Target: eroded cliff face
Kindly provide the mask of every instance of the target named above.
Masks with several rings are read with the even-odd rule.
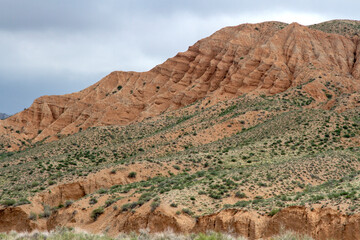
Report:
[[[170,174],[163,168],[174,164],[170,162],[162,165],[150,163],[139,163],[131,165],[112,173],[108,168],[76,181],[63,183],[51,187],[33,197],[30,204],[14,207],[0,208],[0,232],[7,232],[15,230],[20,232],[38,230],[42,231],[55,229],[59,227],[72,227],[82,229],[94,233],[100,233],[107,232],[110,236],[115,236],[122,232],[135,232],[144,229],[153,233],[171,230],[178,233],[205,232],[210,231],[223,232],[243,236],[249,239],[266,239],[289,230],[304,234],[320,240],[335,239],[349,240],[360,239],[360,214],[346,215],[331,208],[316,208],[312,209],[299,206],[288,207],[283,209],[273,216],[260,214],[255,211],[244,211],[240,209],[223,209],[215,213],[198,217],[194,217],[184,213],[178,214],[179,209],[170,206],[164,202],[154,209],[151,205],[152,202],[146,202],[133,211],[121,209],[124,205],[138,200],[138,196],[134,192],[130,192],[128,196],[121,197],[111,205],[106,205],[110,193],[99,196],[97,204],[89,205],[90,195],[102,188],[109,189],[113,186],[141,181],[148,178],[165,174]],[[46,205],[55,207],[51,214],[48,218],[31,219],[29,215],[43,213]],[[95,220],[91,217],[93,210],[103,206],[104,212]],[[68,200],[78,200],[63,208],[56,209],[60,204],[64,204]],[[135,178],[127,178],[128,174],[135,170],[139,173]],[[177,174],[179,170],[173,169],[171,174]]]
[[[12,230],[21,232],[34,230],[36,228],[36,224],[32,223],[31,222],[28,215],[23,209],[19,207],[14,207],[16,208],[6,208],[0,209],[0,232],[7,232],[12,231]]]
[[[323,240],[330,239],[360,239],[359,224],[360,215],[355,215],[349,216],[341,214],[337,211],[329,208],[320,208],[312,210],[304,207],[295,206],[283,209],[273,217],[267,216],[262,216],[252,213],[229,209],[207,216],[201,217],[194,228],[198,231],[213,230],[223,232],[233,232],[251,239],[267,239],[273,236],[278,235],[285,231],[289,230],[313,237],[315,239]]]
[[[149,71],[141,73],[131,72],[113,72],[97,83],[79,92],[60,96],[44,96],[35,100],[31,107],[5,120],[0,122],[1,141],[11,150],[19,147],[20,141],[32,139],[36,142],[44,139],[53,140],[62,135],[72,134],[82,129],[94,126],[119,124],[124,125],[171,110],[180,108],[202,99],[214,102],[236,97],[245,94],[274,94],[285,91],[296,86],[304,87],[319,104],[312,106],[328,109],[334,107],[337,98],[344,94],[351,95],[349,99],[344,100],[348,106],[358,103],[359,98],[358,94],[360,78],[360,50],[358,37],[349,37],[317,31],[295,23],[288,25],[276,22],[266,22],[258,24],[247,24],[221,29],[209,37],[199,41],[188,49]],[[334,95],[333,100],[325,106],[319,103],[327,101],[326,93]],[[335,92],[324,87],[325,82],[330,82],[337,90]]]
[[[100,189],[108,189],[113,186],[118,185],[125,185],[130,183],[137,182],[161,175],[169,175],[164,169],[173,163],[165,163],[161,165],[149,163],[137,163],[112,173],[111,173],[109,169],[104,169],[85,178],[80,178],[75,181],[63,183],[55,185],[44,191],[36,195],[32,201],[38,205],[48,205],[52,207],[56,207],[66,202],[66,200],[78,200],[85,196],[95,192]],[[138,172],[135,178],[128,178],[129,173],[134,171]],[[173,169],[171,173],[178,173],[178,170]]]
[[[344,215],[335,210],[328,208],[320,208],[311,210],[304,207],[289,207],[282,210],[272,217],[265,215],[260,215],[255,212],[249,212],[233,209],[222,210],[220,212],[195,218],[185,214],[177,215],[171,207],[165,206],[161,206],[154,210],[151,210],[150,204],[145,204],[135,212],[125,212],[111,208],[106,208],[104,213],[94,221],[90,216],[89,210],[75,205],[62,209],[58,210],[47,219],[43,220],[31,221],[28,217],[28,211],[27,206],[22,206],[4,209],[0,209],[0,231],[4,232],[8,232],[12,230],[20,231],[46,230],[50,231],[60,226],[65,227],[74,227],[94,233],[98,233],[107,232],[110,236],[115,236],[122,232],[130,233],[135,231],[146,230],[152,233],[161,232],[171,230],[177,233],[185,233],[213,231],[222,232],[245,237],[249,239],[268,239],[289,230],[302,234],[310,236],[317,240],[325,240],[329,239],[340,240],[351,240],[360,238],[360,215],[356,214],[351,216]]]

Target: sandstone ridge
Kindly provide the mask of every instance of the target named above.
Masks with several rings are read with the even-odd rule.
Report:
[[[331,34],[294,23],[288,25],[277,22],[266,22],[258,24],[246,24],[221,29],[212,35],[199,41],[188,49],[147,72],[113,72],[97,83],[79,92],[60,96],[44,96],[35,100],[31,107],[5,120],[0,122],[1,142],[10,149],[17,149],[27,140],[39,141],[47,138],[52,141],[63,135],[68,135],[90,127],[104,125],[124,125],[188,105],[198,100],[206,99],[214,102],[239,96],[243,94],[261,94],[272,95],[300,85],[308,85],[308,90],[318,102],[326,99],[325,94],[318,89],[319,85],[309,85],[310,81],[320,76],[331,79],[337,83],[341,93],[353,93],[359,89],[360,67],[360,50],[358,36],[345,36],[338,34]]]

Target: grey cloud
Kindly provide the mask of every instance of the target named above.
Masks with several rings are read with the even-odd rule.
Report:
[[[44,94],[61,94],[77,91],[97,81],[110,72],[116,70],[125,70],[146,71],[180,51],[184,51],[198,40],[211,34],[222,27],[249,22],[257,22],[271,20],[277,20],[290,22],[295,21],[306,23],[318,22],[334,18],[357,18],[360,1],[342,1],[341,5],[336,1],[290,1],[278,0],[270,1],[200,0],[184,0],[180,1],[164,0],[55,0],[0,0],[0,112],[13,113],[29,106],[34,99]]]
[[[0,28],[13,30],[34,29],[60,29],[75,30],[102,29],[107,28],[112,29],[131,27],[137,27],[137,22],[144,20],[151,23],[154,18],[161,18],[165,19],[177,13],[190,13],[202,17],[211,17],[220,14],[236,15],[247,14],[256,14],[262,11],[275,10],[282,10],[299,11],[325,14],[333,16],[349,16],[353,18],[358,16],[358,10],[360,6],[360,2],[356,1],[342,1],[340,5],[338,1],[312,1],[308,0],[300,1],[294,1],[274,0],[270,2],[262,0],[248,1],[244,1],[224,0],[220,1],[210,0],[184,0],[180,1],[158,0],[106,0],[102,1],[94,0],[56,0],[52,1],[46,0],[2,0],[0,11]]]

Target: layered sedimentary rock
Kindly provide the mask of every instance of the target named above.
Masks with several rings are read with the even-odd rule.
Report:
[[[289,230],[310,236],[317,240],[337,239],[347,240],[360,239],[359,223],[360,217],[358,214],[350,216],[344,215],[333,209],[317,209],[311,210],[304,207],[291,207],[283,209],[273,217],[267,216],[262,216],[254,212],[249,212],[232,209],[225,210],[209,215],[201,216],[196,219],[188,215],[176,215],[173,209],[165,207],[160,207],[153,212],[148,204],[146,204],[135,212],[123,212],[109,208],[95,221],[90,218],[88,211],[74,207],[70,207],[60,210],[55,213],[48,219],[36,221],[29,220],[28,215],[28,209],[25,207],[17,207],[4,209],[0,209],[0,231],[8,231],[15,230],[20,231],[47,230],[54,230],[57,226],[75,227],[96,233],[107,231],[108,234],[115,236],[122,232],[137,232],[141,230],[146,230],[152,233],[158,232],[162,232],[171,230],[178,233],[184,233],[214,231],[229,233],[236,235],[243,236],[250,240],[261,239],[268,239]]]
[[[60,96],[44,96],[35,100],[31,107],[5,120],[0,122],[1,141],[10,148],[22,140],[32,139],[37,142],[46,138],[55,139],[61,135],[67,135],[94,126],[119,124],[124,125],[188,105],[200,99],[206,99],[214,102],[246,94],[276,94],[298,86],[303,86],[318,103],[328,101],[326,93],[334,95],[333,102],[321,107],[328,108],[333,107],[336,97],[342,94],[354,94],[352,102],[357,103],[359,96],[355,93],[359,90],[360,74],[360,42],[357,35],[350,37],[337,34],[330,34],[294,23],[289,25],[277,22],[266,22],[258,24],[247,24],[221,29],[210,36],[197,42],[186,51],[179,53],[174,57],[146,72],[113,72],[95,84],[79,92]],[[335,93],[324,88],[325,81],[329,81],[339,90]]]

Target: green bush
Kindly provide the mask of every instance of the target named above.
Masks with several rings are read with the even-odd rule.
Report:
[[[190,209],[186,208],[184,208],[183,207],[182,212],[189,215],[193,215],[193,213]]]
[[[175,208],[179,205],[175,203],[171,203],[170,206],[174,208]]]
[[[177,170],[180,170],[180,166],[176,165],[173,165],[173,168]]]
[[[37,214],[33,212],[31,212],[29,216],[29,219],[33,221],[37,220]]]
[[[93,205],[97,203],[98,202],[96,198],[92,197],[91,199],[90,197],[89,204],[92,205]]]
[[[7,206],[11,206],[15,205],[16,201],[12,199],[6,199],[8,200],[3,200],[5,201],[1,202],[2,205]]]
[[[280,210],[281,209],[275,209],[271,210],[268,214],[269,216],[273,216],[277,214]]]
[[[56,182],[52,180],[48,181],[49,186],[50,185],[52,185],[56,184]]]
[[[236,207],[245,207],[249,205],[251,203],[248,201],[239,201],[233,205]]]
[[[128,174],[128,178],[136,178],[137,173],[135,172],[131,172]]]
[[[158,207],[160,206],[160,200],[155,200],[151,203],[150,207],[151,205],[151,211],[153,211]]]
[[[235,197],[240,198],[246,198],[246,194],[239,191],[238,190],[235,194]]]
[[[150,201],[152,197],[152,193],[146,192],[148,193],[144,193],[140,196],[138,201],[140,202],[144,202],[142,203]]]
[[[133,203],[129,203],[122,205],[121,210],[123,211],[127,211],[131,209],[133,209],[138,206],[138,202],[131,202]]]
[[[32,203],[27,199],[25,198],[22,198],[14,205],[18,206],[28,204]]]
[[[105,203],[105,207],[109,207],[110,206],[117,201],[114,199],[108,199]]]
[[[70,207],[73,203],[75,201],[71,200],[67,200],[65,203],[65,207]]]
[[[93,210],[91,214],[91,217],[95,222],[99,216],[104,213],[104,209],[103,207],[99,207],[99,208]]]
[[[48,205],[44,205],[44,209],[43,213],[39,214],[39,218],[47,218],[51,216],[52,212],[51,207]]]
[[[100,194],[104,194],[108,192],[108,190],[102,188],[98,190],[99,195]]]

